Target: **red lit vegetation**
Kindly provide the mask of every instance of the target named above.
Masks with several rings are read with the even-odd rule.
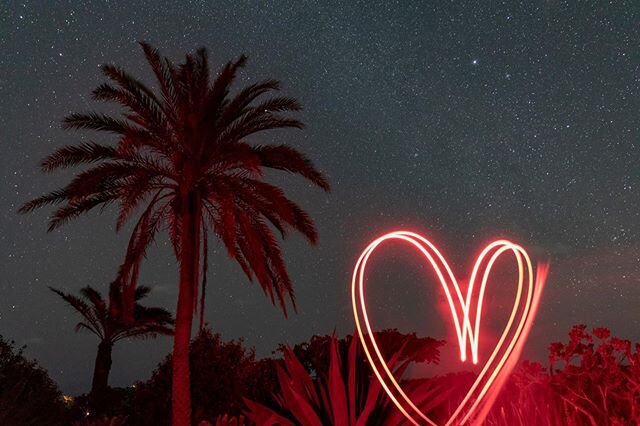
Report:
[[[358,343],[351,338],[337,339],[330,336],[315,336],[308,342],[289,348],[281,347],[283,359],[269,358],[260,360],[239,341],[224,342],[219,336],[205,329],[191,344],[190,355],[194,370],[199,372],[192,377],[194,425],[288,425],[402,425],[407,423],[385,394],[370,369]],[[621,425],[640,424],[640,345],[615,337],[605,327],[588,330],[583,324],[572,328],[567,342],[550,344],[548,366],[526,360],[515,370],[485,421],[485,425]],[[15,426],[38,424],[45,412],[49,425],[170,425],[171,354],[160,364],[150,379],[131,388],[112,390],[112,406],[102,413],[86,416],[86,398],[79,397],[62,403],[62,396],[43,370],[7,343],[0,341],[0,424],[8,420]],[[471,373],[459,373],[425,379],[405,379],[401,382],[404,388],[428,415],[439,421],[457,404],[473,377]],[[378,337],[395,374],[402,375],[413,361],[438,363],[443,341],[402,334],[393,330],[379,333]]]

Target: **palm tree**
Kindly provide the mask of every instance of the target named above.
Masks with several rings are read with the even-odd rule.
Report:
[[[162,308],[141,306],[138,302],[149,294],[151,288],[144,286],[138,286],[135,291],[133,321],[123,318],[123,294],[119,283],[115,282],[110,285],[109,300],[105,300],[100,292],[88,285],[80,290],[80,297],[50,287],[50,290],[57,294],[83,317],[75,328],[76,332],[82,329],[87,330],[96,335],[100,341],[95,362],[90,398],[92,408],[100,409],[105,394],[108,388],[108,379],[112,363],[111,353],[114,345],[117,341],[127,338],[154,338],[159,335],[168,335],[173,334],[172,326],[174,322],[171,313]]]
[[[159,91],[155,92],[117,66],[105,65],[102,70],[115,84],[101,84],[93,93],[95,99],[117,103],[125,109],[121,118],[97,113],[72,114],[63,120],[65,129],[87,129],[116,134],[117,146],[88,142],[61,148],[42,161],[42,167],[45,172],[81,164],[92,166],[78,174],[67,186],[26,203],[19,211],[26,212],[46,205],[63,203],[51,216],[50,230],[96,207],[119,203],[118,230],[139,207],[143,211],[133,229],[119,277],[124,286],[129,318],[132,297],[141,261],[158,231],[167,228],[179,263],[179,283],[172,367],[172,417],[174,426],[188,426],[191,418],[188,350],[200,282],[200,324],[202,320],[206,279],[208,234],[211,230],[251,281],[254,277],[274,304],[278,302],[286,317],[288,299],[295,310],[294,293],[274,229],[284,238],[291,229],[301,232],[312,243],[317,242],[317,233],[310,217],[303,209],[286,197],[283,190],[263,179],[266,168],[299,174],[324,190],[329,190],[329,183],[304,154],[286,145],[260,145],[251,136],[266,130],[304,127],[300,121],[282,114],[302,109],[298,101],[289,97],[258,98],[280,88],[276,80],[268,80],[249,85],[232,96],[229,91],[237,73],[246,61],[245,55],[223,66],[211,83],[206,50],[202,48],[186,56],[184,63],[177,65],[146,43],[141,43],[146,58],[157,79]]]

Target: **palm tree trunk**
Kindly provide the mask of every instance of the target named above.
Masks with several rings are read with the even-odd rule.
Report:
[[[175,323],[174,342],[172,364],[172,426],[191,426],[191,405],[190,382],[189,349],[192,326],[194,302],[194,291],[197,284],[197,261],[199,257],[199,248],[198,233],[199,223],[197,214],[199,209],[197,195],[193,192],[183,196],[181,215],[180,256],[179,260],[180,266],[180,279],[178,300]]]
[[[110,370],[112,363],[112,343],[107,340],[102,340],[99,345],[95,363],[91,390],[89,399],[92,411],[99,413],[104,407],[104,400],[108,387],[108,381]]]

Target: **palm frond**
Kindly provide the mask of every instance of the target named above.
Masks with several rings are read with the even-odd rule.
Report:
[[[68,195],[70,202],[81,198],[100,194],[105,191],[116,191],[120,180],[132,175],[136,170],[135,166],[131,164],[120,162],[104,162],[95,166],[76,175],[64,189]]]
[[[258,146],[254,147],[254,151],[260,159],[263,166],[292,173],[299,174],[326,191],[330,191],[330,185],[326,177],[316,169],[312,162],[304,155],[295,149],[285,145],[266,145],[264,146]]]
[[[283,256],[280,249],[279,244],[269,227],[261,220],[259,216],[255,215],[252,219],[252,225],[261,241],[265,255],[267,266],[267,270],[270,277],[270,285],[275,288],[278,300],[285,317],[287,316],[286,299],[288,298],[292,305],[294,311],[297,311],[296,301],[292,283],[285,265]]]
[[[209,72],[208,56],[207,51],[203,46],[196,51],[195,59],[196,63],[196,72],[194,78],[194,83],[192,89],[192,98],[200,98],[201,103],[205,99],[199,95],[207,92],[210,77]]]
[[[209,90],[204,101],[202,113],[202,121],[210,123],[209,130],[215,129],[222,111],[226,105],[225,101],[229,93],[230,87],[234,80],[239,69],[245,66],[247,60],[247,56],[242,55],[237,60],[226,63],[219,73]]]
[[[80,289],[80,292],[84,298],[88,300],[93,306],[92,310],[97,317],[101,320],[105,322],[107,321],[108,310],[107,309],[107,301],[105,301],[100,293],[95,289],[90,286],[87,286]]]
[[[18,213],[25,214],[47,205],[58,204],[65,200],[69,194],[63,189],[52,191],[44,195],[34,199],[24,204],[19,208]]]
[[[304,124],[299,120],[283,116],[263,110],[249,109],[241,114],[233,117],[228,123],[224,123],[223,129],[217,133],[215,143],[231,143],[241,141],[246,137],[262,131],[286,128],[296,128],[300,129],[304,128]]]
[[[199,318],[199,329],[201,333],[204,326],[204,315],[206,291],[207,280],[208,266],[208,237],[206,221],[203,217],[199,226],[201,226],[202,240],[202,271],[201,286],[200,295]]]
[[[133,314],[132,310],[135,299],[135,291],[141,263],[149,246],[154,240],[164,217],[167,205],[166,203],[158,208],[156,208],[156,204],[162,199],[160,195],[162,191],[158,191],[142,214],[135,226],[128,244],[127,250],[124,261],[120,267],[118,273],[118,282],[122,283],[124,287],[125,297],[123,304],[125,311]]]
[[[120,203],[120,207],[116,223],[116,231],[119,231],[142,202],[152,194],[155,189],[160,194],[163,189],[158,190],[156,183],[160,181],[159,176],[152,174],[140,173],[137,176],[133,176],[124,186],[129,190],[119,198]],[[164,195],[169,196],[169,194]]]
[[[103,145],[92,142],[89,142],[78,145],[69,145],[59,149],[52,154],[43,159],[41,163],[41,169],[46,172],[50,172],[57,169],[70,167],[80,164],[98,162],[104,160],[116,158],[117,153],[116,149],[110,146]]]
[[[102,339],[102,334],[91,325],[87,323],[83,322],[78,322],[74,328],[74,330],[76,333],[83,329],[84,329],[90,332],[98,337],[98,338]]]
[[[164,100],[164,109],[168,119],[171,122],[176,112],[171,110],[171,105],[175,102],[176,96],[175,87],[176,83],[173,78],[173,74],[170,67],[167,65],[157,49],[145,42],[139,42],[142,48],[145,56],[159,84]]]
[[[105,325],[104,323],[96,313],[89,305],[89,304],[80,298],[71,294],[65,293],[52,287],[48,288],[59,296],[69,305],[81,315],[86,321],[86,323],[82,322],[76,326],[76,330],[83,328],[89,329],[92,332],[102,338],[104,337]]]
[[[150,294],[151,290],[151,288],[147,286],[140,286],[140,285],[136,287],[135,294],[135,301],[138,301],[146,297]]]
[[[280,219],[293,228],[305,235],[309,241],[313,244],[317,243],[318,235],[312,220],[308,214],[299,206],[287,198],[282,190],[275,186],[265,182],[249,178],[243,178],[236,188],[239,196],[244,196],[247,201],[251,200],[250,205],[256,206],[258,211],[272,212]],[[253,195],[246,191],[246,188],[253,188]],[[262,200],[266,205],[261,204],[261,199],[256,197],[264,197]]]
[[[161,140],[169,141],[170,137],[170,133],[165,111],[165,106],[148,87],[119,67],[112,65],[103,65],[102,70],[105,75],[117,83],[121,89],[115,88],[107,84],[103,84],[96,89],[93,93],[95,99],[99,100],[114,101],[128,108],[132,112],[136,114],[130,118],[140,126],[147,129],[153,133]]]
[[[63,129],[85,129],[110,132],[120,134],[125,134],[139,130],[137,127],[124,120],[114,118],[107,115],[93,112],[87,113],[75,113],[68,116],[63,119]]]
[[[198,225],[196,257],[202,264],[200,314],[202,323],[206,285],[208,232],[213,231],[250,280],[255,279],[274,305],[279,304],[286,316],[289,302],[295,307],[293,288],[275,232],[284,237],[292,230],[300,232],[313,243],[317,241],[317,232],[308,213],[288,198],[280,188],[264,181],[264,170],[273,169],[300,175],[325,190],[329,189],[328,181],[304,154],[283,145],[255,146],[247,141],[250,136],[266,130],[303,127],[302,122],[286,114],[303,108],[295,98],[281,96],[266,96],[281,87],[277,80],[267,80],[249,85],[232,93],[232,86],[247,59],[244,55],[225,64],[211,80],[208,55],[203,48],[187,55],[182,63],[174,63],[146,42],[140,42],[142,50],[158,82],[159,90],[155,91],[117,65],[104,65],[101,70],[110,81],[100,85],[92,92],[95,100],[113,102],[121,107],[121,116],[93,112],[71,114],[63,120],[63,129],[92,130],[114,134],[114,147],[91,142],[62,147],[44,159],[40,165],[45,172],[78,165],[86,166],[66,186],[25,203],[18,211],[25,213],[49,205],[57,206],[50,218],[50,231],[98,207],[118,206],[116,229],[120,229],[129,218],[141,210],[128,242],[126,253],[115,282],[110,288],[108,307],[104,308],[94,294],[83,294],[89,301],[84,310],[90,319],[84,322],[87,327],[99,329],[101,320],[106,319],[105,328],[124,331],[122,336],[145,335],[144,328],[124,332],[134,321],[137,309],[135,302],[147,294],[143,288],[137,291],[139,270],[149,247],[160,230],[167,228],[176,256],[184,256],[180,241],[183,237],[182,222],[185,214],[184,195],[196,200]],[[154,335],[167,330],[153,328],[148,335]]]
[[[299,111],[303,109],[302,105],[295,98],[289,97],[274,97],[253,106],[252,109],[259,111],[268,112],[289,112]]]
[[[281,84],[276,80],[266,80],[248,86],[239,92],[236,96],[231,99],[222,112],[220,119],[217,124],[217,129],[219,132],[224,130],[227,126],[249,111],[248,108],[253,101],[260,96],[270,91],[279,90]]]
[[[147,339],[156,337],[159,335],[169,335],[173,334],[173,327],[174,321],[171,313],[163,308],[155,307],[146,307],[136,303],[134,310],[134,316],[132,321],[127,321],[125,317],[114,318],[115,329],[112,338],[113,342],[127,338]]]
[[[257,177],[262,175],[261,159],[252,146],[248,144],[239,142],[220,145],[222,144],[210,144],[206,148],[204,154],[205,159],[204,161],[205,167],[213,180],[215,180],[215,175],[240,171],[245,171],[253,176]]]
[[[71,200],[65,205],[57,209],[53,214],[49,223],[48,231],[50,232],[60,227],[70,220],[79,216],[91,210],[97,206],[113,201],[117,198],[117,194],[112,192],[107,191],[77,200]]]

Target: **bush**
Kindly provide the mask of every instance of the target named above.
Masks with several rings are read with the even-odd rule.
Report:
[[[214,422],[217,417],[226,415],[235,416],[242,414],[244,397],[264,402],[270,401],[277,388],[277,380],[272,360],[256,360],[254,351],[246,349],[241,341],[234,340],[227,342],[222,341],[221,336],[205,329],[190,345],[192,407],[193,417],[195,424],[203,420]],[[170,424],[171,388],[171,355],[168,355],[153,373],[149,381],[136,384],[131,421],[134,425],[147,426],[161,426]]]
[[[437,340],[430,337],[418,337],[416,333],[404,334],[395,329],[386,329],[375,333],[376,340],[380,347],[384,359],[389,359],[393,354],[400,353],[402,357],[399,361],[403,362],[410,358],[414,362],[436,364],[440,363],[440,349],[446,342],[442,340]],[[293,346],[292,350],[296,357],[309,372],[315,375],[319,372],[327,371],[329,364],[331,342],[335,340],[333,336],[325,335],[313,335],[310,340]],[[336,340],[341,357],[346,357],[352,336],[346,336],[345,338]],[[285,345],[280,345],[279,349],[280,353],[286,353],[288,349]],[[362,364],[368,364],[363,357],[357,361]]]
[[[640,424],[640,344],[632,345],[630,341],[611,336],[607,328],[595,328],[590,333],[585,325],[576,325],[570,330],[568,343],[554,342],[549,347],[549,367],[546,371],[541,364],[525,361],[514,373],[485,423],[489,425],[516,424],[528,424],[611,426]]]
[[[66,424],[66,412],[62,395],[56,384],[49,377],[46,371],[35,362],[27,359],[23,355],[24,347],[16,349],[13,342],[5,341],[0,335],[0,424],[16,426],[32,426],[48,425],[53,426]]]
[[[118,418],[118,416],[128,416],[131,410],[134,388],[130,387],[124,388],[114,388],[108,387],[104,394],[104,408],[98,412],[93,411],[90,407],[90,397],[87,393],[73,398],[68,405],[69,417],[78,422],[96,421],[100,422],[104,419]]]

